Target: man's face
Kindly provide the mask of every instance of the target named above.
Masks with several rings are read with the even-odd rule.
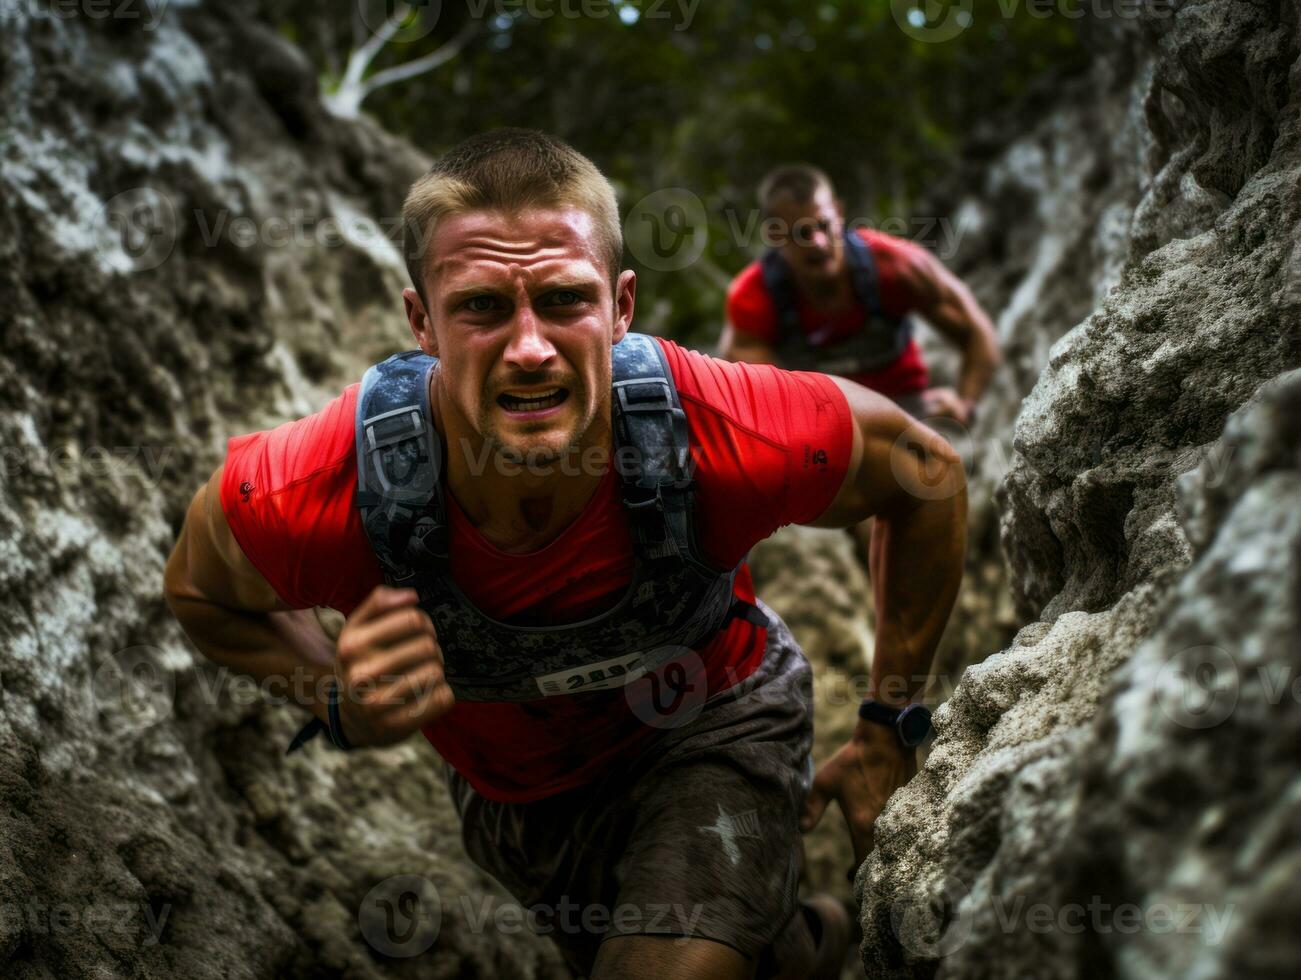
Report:
[[[425,293],[429,302],[425,312],[414,290],[404,292],[412,328],[423,349],[440,357],[441,382],[452,409],[485,442],[534,462],[547,462],[582,444],[595,420],[608,417],[611,377],[611,347],[625,335],[632,318],[635,273],[623,271],[614,292],[598,248],[595,222],[585,211],[568,209],[533,209],[514,215],[482,210],[443,218],[435,230],[426,261]]]
[[[844,267],[843,218],[839,205],[829,188],[821,185],[807,203],[799,204],[789,194],[778,197],[771,207],[771,215],[778,220],[780,230],[774,242],[779,248],[782,256],[801,279],[811,282],[826,282],[836,279]]]

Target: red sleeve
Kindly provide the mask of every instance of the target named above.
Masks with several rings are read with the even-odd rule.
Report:
[[[917,310],[919,305],[919,296],[903,275],[909,263],[925,255],[926,250],[916,243],[881,232],[868,229],[858,229],[859,236],[870,246],[877,267],[879,295],[883,311],[889,316],[900,317]]]
[[[296,608],[325,605],[347,613],[382,578],[353,505],[356,476],[354,449],[354,415],[358,385],[351,386],[319,412],[273,429],[230,438],[221,487],[221,506],[239,547],[287,605]]]
[[[757,261],[746,267],[733,281],[729,288],[726,303],[727,318],[734,329],[771,344],[776,343],[778,336],[776,311],[763,280],[761,266]]]
[[[696,525],[703,551],[717,566],[733,566],[752,546],[786,524],[812,522],[829,507],[843,484],[852,447],[851,417],[845,397],[831,378],[811,372],[788,372],[769,365],[734,363],[700,354],[661,339],[689,423],[696,479]]]

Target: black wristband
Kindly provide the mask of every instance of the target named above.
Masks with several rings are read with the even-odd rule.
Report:
[[[349,750],[355,748],[344,735],[338,706],[339,702],[338,683],[333,677],[327,703],[328,733],[333,744],[341,750]]]
[[[931,730],[930,711],[920,704],[909,704],[899,709],[871,699],[864,699],[860,705],[858,712],[858,718],[877,724],[892,728],[901,746],[905,748],[915,748],[923,742]]]

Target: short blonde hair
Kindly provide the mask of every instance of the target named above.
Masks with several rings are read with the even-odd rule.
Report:
[[[623,240],[616,195],[609,181],[589,159],[559,139],[539,131],[519,128],[501,128],[467,138],[442,156],[430,171],[413,184],[403,205],[403,243],[406,266],[416,291],[426,303],[423,278],[430,241],[441,218],[483,209],[511,214],[533,207],[575,207],[593,217],[599,238],[596,249],[607,265],[612,289],[622,268]]]

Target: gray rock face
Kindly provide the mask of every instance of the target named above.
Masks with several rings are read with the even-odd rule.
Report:
[[[348,757],[316,747],[281,757],[300,716],[193,656],[160,598],[162,568],[191,492],[223,456],[223,437],[312,411],[405,335],[396,295],[406,278],[388,237],[407,186],[427,161],[365,120],[346,125],[321,112],[311,65],[254,17],[252,0],[138,5],[139,19],[65,15],[34,1],[0,5],[0,447],[0,968],[5,976],[561,976],[558,958],[465,856],[432,753],[422,744]],[[890,804],[858,883],[871,976],[1265,976],[1296,972],[1298,807],[1299,395],[1298,364],[1301,296],[1296,7],[1221,0],[1110,33],[1094,77],[1063,92],[1062,106],[1021,139],[981,160],[933,208],[966,228],[950,263],[998,316],[1009,365],[973,437],[972,565],[940,666],[955,673],[1024,625],[1007,649],[970,668],[937,720],[942,733],[923,773]],[[868,627],[845,537],[795,530],[756,555],[756,569],[822,669],[820,752],[844,739]],[[809,846],[811,879],[834,882],[849,850],[831,817]],[[396,935],[386,915],[415,894],[432,913]],[[1013,576],[992,555],[1002,540]]]
[[[195,657],[161,599],[162,569],[189,498],[224,455],[224,438],[312,411],[402,341],[402,263],[387,238],[408,185],[428,164],[407,145],[365,122],[343,125],[318,109],[314,71],[240,3],[70,5],[0,3],[0,334],[0,973],[7,977],[561,976],[558,957],[511,916],[501,889],[468,862],[433,752],[421,744],[347,757],[319,745],[282,757],[301,714]],[[431,911],[434,888],[442,908],[406,935],[384,918],[404,897],[397,876],[413,876]],[[140,19],[90,15],[107,8],[135,10]],[[437,955],[414,956],[437,939]]]
[[[1141,134],[1144,197],[1132,217],[1123,274],[1097,310],[1052,347],[1048,366],[1021,407],[1015,429],[1016,456],[1001,491],[1003,541],[1025,625],[1009,648],[970,668],[936,719],[939,736],[923,773],[892,800],[877,829],[878,848],[859,874],[866,969],[871,976],[1020,977],[1218,977],[1294,975],[1301,954],[1293,924],[1301,914],[1297,758],[1301,687],[1296,686],[1301,539],[1301,375],[1285,373],[1301,363],[1297,243],[1301,206],[1301,78],[1298,73],[1297,7],[1226,2],[1194,5],[1144,23],[1125,51],[1148,60],[1134,76],[1130,125]]]

